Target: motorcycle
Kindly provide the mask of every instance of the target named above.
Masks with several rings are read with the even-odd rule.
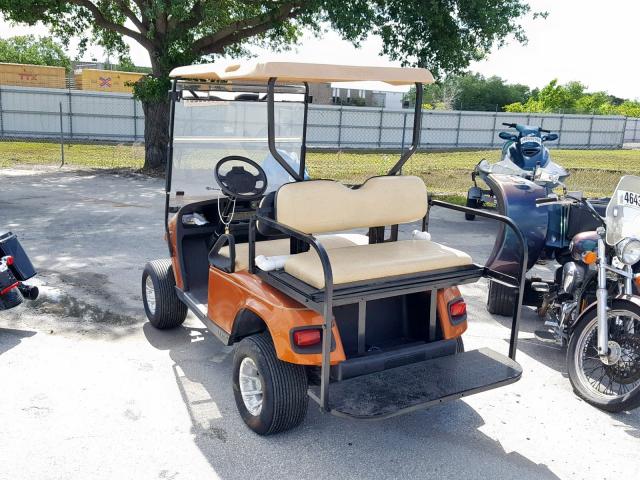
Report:
[[[504,140],[500,161],[491,165],[485,158],[477,164],[471,174],[473,185],[468,191],[466,205],[472,208],[481,208],[488,204],[494,204],[496,200],[494,191],[481,188],[478,184],[478,177],[491,187],[487,181],[488,176],[494,174],[517,176],[534,181],[550,192],[564,181],[570,175],[564,168],[553,162],[548,149],[544,146],[544,142],[558,140],[558,135],[540,127],[523,125],[512,123],[502,123],[507,127],[516,129],[517,134],[505,131],[499,133],[499,137]],[[467,213],[464,217],[468,220],[475,220],[475,215]],[[545,172],[544,176],[540,177],[539,172]]]
[[[595,230],[578,233],[573,237],[568,249],[570,257],[557,268],[554,282],[533,281],[531,285],[532,290],[541,293],[543,298],[538,310],[549,330],[535,332],[538,338],[567,346],[567,368],[570,381],[575,392],[588,403],[606,411],[617,412],[640,407],[640,299],[637,288],[640,283],[640,273],[634,273],[640,265],[640,177],[624,176],[620,180],[608,205],[604,218],[589,201],[566,193],[559,197],[552,194],[545,198],[538,198],[535,203],[538,208],[553,205],[567,205],[587,213],[599,225]]]
[[[0,235],[0,310],[7,310],[22,304],[25,299],[30,300],[35,300],[38,296],[39,292],[37,287],[29,285],[24,282],[35,276],[37,273],[30,260],[14,233],[8,232]]]

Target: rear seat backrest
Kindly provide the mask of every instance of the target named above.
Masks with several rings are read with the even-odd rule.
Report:
[[[276,221],[305,233],[321,233],[408,223],[422,219],[427,214],[427,192],[423,181],[415,176],[384,176],[371,178],[358,188],[353,189],[333,180],[314,180],[284,184],[277,192],[275,202]]]

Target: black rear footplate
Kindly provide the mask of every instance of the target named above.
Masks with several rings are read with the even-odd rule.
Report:
[[[509,384],[518,381],[523,371],[518,363],[488,348],[436,358],[329,384],[329,410],[334,415],[363,419],[382,419],[435,405]],[[319,403],[320,391],[319,386],[310,386],[309,395]]]

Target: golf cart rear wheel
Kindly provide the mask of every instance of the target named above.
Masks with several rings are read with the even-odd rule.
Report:
[[[515,295],[516,293],[514,289],[490,280],[487,303],[487,310],[492,314],[507,316],[511,316],[513,313],[515,302]]]
[[[466,206],[472,208],[477,208],[475,209],[481,208],[481,204],[480,200],[469,198],[467,198],[466,202]],[[471,221],[475,219],[476,215],[469,213],[465,213],[465,219],[469,221]]]
[[[152,325],[156,328],[161,329],[168,329],[177,327],[183,323],[187,314],[187,307],[178,297],[175,290],[175,280],[170,259],[153,260],[145,266],[142,277],[142,293],[144,306],[147,317]]]
[[[238,345],[234,356],[233,367],[233,387],[236,404],[242,419],[250,429],[261,435],[269,435],[288,430],[300,424],[306,415],[308,405],[307,386],[307,376],[303,366],[284,362],[277,358],[275,348],[268,332],[245,337]]]

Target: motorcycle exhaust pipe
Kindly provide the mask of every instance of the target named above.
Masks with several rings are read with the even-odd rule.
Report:
[[[21,284],[18,288],[25,299],[30,300],[32,301],[37,299],[39,295],[39,291],[38,287]]]

